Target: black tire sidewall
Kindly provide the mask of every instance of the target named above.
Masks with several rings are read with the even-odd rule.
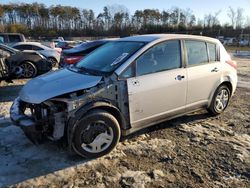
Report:
[[[109,113],[105,111],[99,110],[95,110],[90,113],[87,114],[82,118],[77,123],[76,127],[74,131],[73,144],[73,148],[75,149],[76,153],[84,157],[91,158],[95,158],[100,157],[108,153],[116,146],[119,141],[120,137],[120,129],[118,121],[116,120],[114,116],[113,116]],[[105,122],[105,124],[112,128],[114,137],[113,138],[111,145],[105,150],[99,153],[91,153],[87,151],[84,150],[81,146],[81,137],[82,131],[92,122],[97,120],[101,120]]]

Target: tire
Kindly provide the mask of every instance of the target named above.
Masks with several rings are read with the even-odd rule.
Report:
[[[20,69],[21,67],[22,69],[21,77],[26,78],[31,78],[36,76],[37,74],[37,69],[35,65],[31,62],[30,61],[26,61],[24,62],[20,65]]]
[[[56,67],[58,63],[56,59],[52,57],[50,57],[47,59],[51,62],[52,66],[52,67]]]
[[[209,107],[208,106],[208,111],[211,115],[215,116],[220,114],[225,110],[228,105],[231,95],[231,93],[229,89],[226,85],[222,85],[218,87],[215,92],[211,103]]]
[[[84,116],[77,124],[74,132],[73,141],[73,147],[76,153],[84,157],[89,158],[97,158],[102,156],[108,153],[116,146],[119,141],[121,133],[120,132],[120,127],[118,122],[116,118],[112,115],[106,111],[102,110],[94,110]]]

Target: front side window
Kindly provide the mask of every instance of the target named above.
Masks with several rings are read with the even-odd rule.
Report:
[[[137,59],[136,63],[137,63],[136,69],[137,76],[139,76],[157,72],[169,70],[179,68],[181,67],[181,58],[180,41],[178,40],[174,40],[172,41],[168,41],[158,44],[150,49]]]
[[[201,64],[209,62],[208,57],[207,51],[206,42],[200,41],[194,41],[189,40],[185,41],[185,44],[187,52],[188,61],[188,65],[194,65]]]
[[[137,51],[142,48],[145,44],[144,42],[122,41],[117,41],[113,42],[110,42],[97,49],[87,56],[82,60],[78,63],[77,63],[75,67],[84,70],[91,72],[96,71],[104,74],[108,74],[115,70],[116,68],[128,59],[132,55]]]

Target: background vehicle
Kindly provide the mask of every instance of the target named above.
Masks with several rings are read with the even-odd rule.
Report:
[[[2,44],[0,44],[0,58],[3,58],[8,68],[10,78],[11,77],[18,77],[20,76],[25,78],[29,78],[34,77],[40,74],[42,74],[51,70],[52,66],[50,61],[49,61],[43,56],[37,52],[33,51],[25,51],[23,52],[7,46]]]
[[[110,41],[115,40],[113,39],[104,39],[102,40],[98,40],[94,41],[84,42],[83,43],[76,46],[75,47],[68,50],[65,50],[62,52],[59,66],[62,67],[72,64],[74,64],[78,62],[85,56],[99,47],[105,44]]]
[[[57,47],[61,48],[63,50],[69,49],[74,47],[68,42],[66,41],[59,41],[56,46]]]
[[[127,135],[141,129],[181,115],[205,108],[213,115],[218,115],[225,110],[231,97],[236,90],[237,80],[236,62],[232,61],[222,44],[216,39],[206,37],[185,35],[166,35],[146,35],[123,38],[106,44],[93,52],[75,65],[60,70],[32,80],[23,87],[18,98],[14,102],[10,111],[10,116],[13,121],[24,129],[29,138],[35,142],[44,134],[54,140],[59,140],[67,133],[67,140],[70,148],[80,155],[93,158],[101,156],[111,151],[119,141],[121,135]],[[31,117],[27,116],[20,109],[30,108],[33,113]],[[31,126],[24,126],[24,120]],[[39,117],[36,121],[33,117]]]
[[[245,39],[241,40],[240,39],[239,46],[249,46],[249,41]]]
[[[47,59],[51,61],[53,66],[55,66],[60,60],[60,51],[55,49],[50,48],[37,42],[21,42],[13,45],[12,47],[19,50],[33,50],[38,52],[47,58]]]
[[[17,33],[0,33],[0,43],[2,43],[8,45],[12,45],[18,42],[25,42],[26,40],[23,34]]]

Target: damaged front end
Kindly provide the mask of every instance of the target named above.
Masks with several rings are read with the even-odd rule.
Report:
[[[67,113],[65,109],[67,109],[66,104],[62,102],[54,101],[46,101],[40,104],[33,104],[22,101],[18,96],[14,101],[11,107],[10,112],[10,117],[13,122],[23,130],[25,134],[32,142],[36,144],[41,143],[42,139],[46,136],[48,138],[52,140],[58,140],[62,138],[64,134],[64,130],[67,118]]]

